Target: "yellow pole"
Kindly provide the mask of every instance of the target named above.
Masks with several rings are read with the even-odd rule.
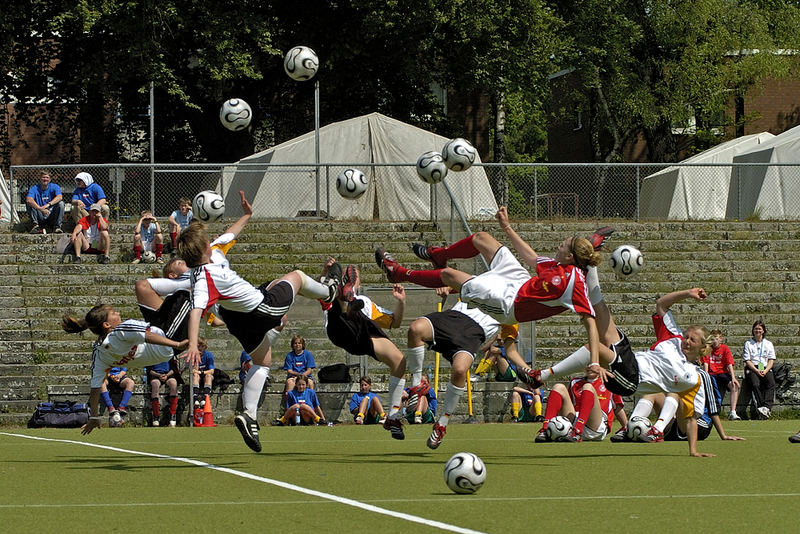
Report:
[[[467,393],[468,409],[468,413],[471,418],[473,416],[473,412],[472,393],[471,386],[470,373],[468,369],[466,376]]]

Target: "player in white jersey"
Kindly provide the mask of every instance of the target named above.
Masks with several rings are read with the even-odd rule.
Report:
[[[88,329],[99,337],[93,345],[91,387],[89,400],[91,415],[88,423],[82,427],[82,433],[87,434],[100,426],[98,407],[102,383],[111,367],[145,367],[170,360],[173,356],[173,349],[182,350],[188,346],[188,340],[177,341],[166,338],[162,330],[145,322],[136,320],[122,320],[119,312],[109,305],[101,305],[94,306],[82,320],[67,315],[62,318],[62,328],[69,333],[78,333]]]
[[[700,301],[707,299],[707,294],[703,288],[693,288],[667,294],[656,300],[656,312],[652,317],[657,340],[648,350],[633,352],[626,336],[618,329],[604,300],[594,304],[602,345],[599,356],[600,362],[592,362],[588,352],[584,347],[583,357],[578,356],[579,351],[570,356],[573,360],[569,365],[551,368],[549,377],[564,376],[585,370],[589,375],[598,375],[603,378],[609,391],[624,396],[658,392],[677,393],[681,403],[679,416],[686,419],[688,438],[691,456],[714,456],[709,454],[696,452],[697,426],[694,411],[695,398],[701,386],[701,382],[697,366],[693,363],[711,350],[711,335],[705,327],[698,325],[691,325],[682,333],[669,310],[675,303],[689,298]]]
[[[177,242],[179,255],[191,270],[192,304],[188,327],[189,344],[186,359],[193,366],[199,364],[201,355],[198,348],[200,318],[214,305],[218,305],[219,313],[230,333],[237,338],[254,363],[248,372],[242,391],[243,413],[236,416],[235,422],[246,444],[254,451],[260,452],[262,448],[258,437],[257,408],[267,376],[265,369],[271,365],[273,329],[281,324],[283,316],[288,312],[297,294],[309,298],[332,301],[336,296],[340,280],[331,280],[326,284],[315,281],[300,270],[293,271],[276,280],[256,287],[238,275],[230,266],[226,254],[252,215],[252,207],[245,197],[244,192],[240,192],[243,215],[223,235],[211,242],[204,224],[193,223],[179,235]]]
[[[408,369],[412,376],[412,387],[409,391],[410,395],[424,395],[427,389],[420,389],[423,362],[427,343],[429,349],[441,353],[444,358],[451,363],[451,378],[446,390],[443,407],[430,435],[426,443],[429,448],[436,449],[444,438],[449,421],[466,389],[466,381],[467,373],[474,361],[476,355],[485,351],[494,341],[500,328],[500,322],[476,308],[469,308],[466,303],[458,301],[451,309],[426,315],[413,321],[409,327],[407,356]],[[443,296],[447,294],[447,287],[436,291]]]

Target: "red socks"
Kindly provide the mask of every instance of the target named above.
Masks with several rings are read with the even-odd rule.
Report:
[[[154,420],[158,420],[160,417],[160,406],[159,399],[156,398],[151,400],[152,412]]]
[[[162,257],[163,249],[163,244],[160,243],[155,245],[155,253],[157,258],[158,258]]]
[[[448,259],[462,259],[471,258],[479,255],[480,253],[473,243],[474,234],[446,247],[429,247],[428,251],[436,262],[443,265]]]
[[[584,389],[581,394],[580,404],[577,416],[573,428],[574,433],[578,435],[582,434],[586,421],[590,414],[595,402],[595,392],[591,389]]]
[[[171,415],[176,415],[177,412],[178,398],[177,396],[170,396],[169,399],[170,405],[169,410]]]
[[[442,281],[441,274],[441,269],[429,270],[408,270],[403,268],[399,268],[394,272],[406,281],[422,286],[435,289],[447,285]]]
[[[173,249],[177,248],[176,247],[177,232],[171,232],[170,234],[171,244]]]
[[[134,246],[134,251],[136,259],[141,259],[141,256],[143,249],[141,246]]]
[[[545,414],[545,418],[543,423],[542,430],[546,430],[549,421],[557,415],[563,403],[563,397],[559,394],[553,391],[551,391],[547,398]]]

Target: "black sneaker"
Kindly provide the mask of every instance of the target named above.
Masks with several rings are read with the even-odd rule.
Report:
[[[402,422],[400,418],[387,418],[383,425],[384,429],[390,431],[392,438],[399,440],[404,440],[405,438]]]
[[[799,432],[793,435],[788,438],[789,442],[794,443],[800,443],[800,431],[797,431]]]
[[[544,443],[551,442],[550,438],[547,436],[546,432],[542,429],[540,430],[539,430],[534,440],[535,443]]]
[[[247,446],[256,452],[261,452],[262,448],[259,439],[259,426],[256,420],[252,419],[249,415],[243,413],[236,416],[234,420],[236,427],[240,432]]]
[[[626,442],[631,442],[632,440],[628,437],[627,432],[627,427],[622,427],[614,434],[610,438],[611,443]]]
[[[426,260],[431,262],[434,268],[441,269],[447,267],[447,262],[441,263],[436,261],[431,254],[428,246],[418,243],[414,243],[411,247],[414,254],[421,259]]]
[[[356,296],[355,289],[359,279],[358,271],[354,265],[348,265],[345,270],[342,279],[342,284],[340,288],[340,293],[339,298],[346,302],[354,301]]]
[[[279,419],[276,419],[270,422],[271,426],[285,426],[283,422]]]
[[[111,262],[110,257],[106,255],[102,255],[99,259],[98,262],[101,264],[108,264]]]
[[[75,256],[72,261],[73,264],[81,264],[82,262],[82,261],[81,257],[77,256]]]

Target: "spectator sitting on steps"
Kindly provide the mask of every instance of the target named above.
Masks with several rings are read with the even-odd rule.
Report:
[[[109,225],[107,220],[101,216],[101,206],[94,204],[91,205],[87,216],[80,219],[73,230],[70,239],[71,252],[74,256],[73,263],[77,264],[81,263],[81,253],[100,254],[99,263],[104,264],[110,263],[110,259],[109,255],[110,245]]]
[[[61,225],[64,211],[61,188],[56,184],[51,182],[51,178],[48,172],[42,171],[39,179],[39,183],[31,187],[26,198],[26,211],[33,224],[30,234],[45,234],[48,228],[55,233],[62,233]]]
[[[103,216],[107,221],[110,217],[110,209],[107,203],[106,196],[101,186],[94,182],[93,176],[86,172],[80,172],[75,177],[76,188],[73,190],[71,204],[72,204],[71,217],[75,224],[88,215],[87,210],[90,206],[95,205],[99,206]]]

